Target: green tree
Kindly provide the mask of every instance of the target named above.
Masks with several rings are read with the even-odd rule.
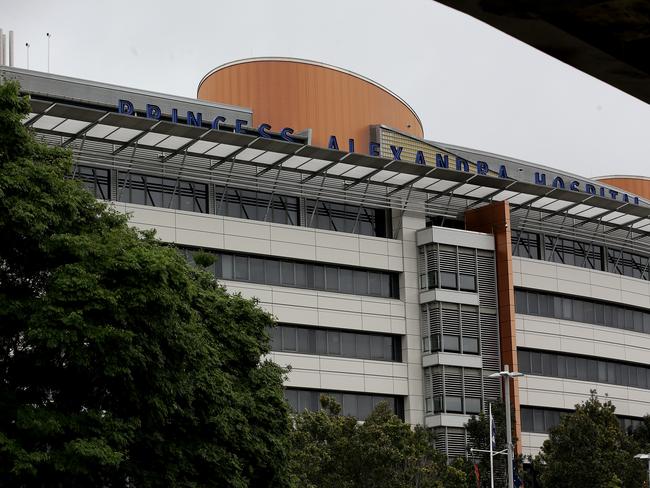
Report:
[[[175,249],[160,244],[151,233],[137,231],[127,226],[127,218],[107,208],[80,187],[79,183],[65,178],[72,166],[69,152],[37,143],[20,121],[29,111],[29,101],[18,96],[18,86],[10,83],[0,86],[0,379],[0,485],[10,487],[200,487],[273,487],[286,485],[287,436],[290,425],[282,390],[283,369],[260,358],[269,351],[267,329],[274,321],[252,301],[229,295],[206,272],[191,268]]]
[[[467,475],[453,465],[448,466],[444,455],[435,450],[431,433],[419,425],[413,429],[392,413],[385,403],[381,403],[363,423],[358,423],[354,418],[340,415],[340,406],[330,397],[322,397],[321,401],[323,408],[320,412],[303,412],[294,417],[295,428],[291,435],[291,452],[290,467],[295,488],[468,488]]]
[[[632,440],[621,428],[611,401],[601,402],[593,390],[591,398],[576,406],[575,412],[562,417],[560,424],[550,431],[548,440],[544,442],[540,454],[533,459],[535,470],[543,487],[600,488],[613,488],[618,487],[635,488],[641,486],[644,480],[644,471],[642,463],[632,458],[636,447]]]

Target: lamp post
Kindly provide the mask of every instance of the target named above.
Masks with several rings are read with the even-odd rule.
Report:
[[[504,379],[504,392],[505,398],[506,420],[507,451],[508,457],[507,465],[508,479],[508,487],[513,488],[514,484],[513,465],[513,454],[512,443],[511,424],[510,401],[510,380],[519,377],[524,376],[524,374],[519,372],[509,372],[509,365],[504,365],[504,370],[490,375],[488,376],[492,378],[500,377]]]
[[[650,454],[645,454],[641,453],[643,454],[638,454],[633,457],[636,459],[643,459],[647,460],[648,464],[648,487],[650,487]]]

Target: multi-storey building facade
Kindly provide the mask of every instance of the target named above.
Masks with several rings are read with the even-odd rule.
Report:
[[[210,73],[199,85],[199,101],[12,68],[0,68],[2,78],[17,79],[32,101],[32,112],[25,121],[42,141],[71,149],[75,163],[74,174],[97,197],[130,214],[132,226],[155,230],[162,241],[176,245],[191,261],[194,250],[203,249],[219,257],[210,270],[232,292],[256,298],[280,323],[272,335],[272,358],[290,369],[285,397],[295,409],[317,409],[319,395],[326,391],[338,397],[344,412],[363,420],[378,402],[385,401],[409,423],[426,425],[436,431],[438,447],[451,455],[465,454],[465,421],[502,396],[500,381],[487,377],[505,366],[527,373],[512,389],[519,453],[535,453],[560,415],[588,397],[591,388],[611,398],[626,427],[650,412],[650,237],[650,211],[646,186],[635,186],[635,193],[560,171],[487,153],[425,140],[418,116],[400,98],[371,81],[345,71],[305,61],[261,59],[229,64]]]

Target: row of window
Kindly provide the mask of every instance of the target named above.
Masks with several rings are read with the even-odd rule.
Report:
[[[267,192],[215,185],[215,214],[245,219],[264,221],[292,225],[303,225],[317,228],[378,237],[392,237],[390,210],[310,199],[302,200],[296,197]],[[129,172],[117,171],[117,196],[111,195],[111,170],[77,165],[72,176],[81,180],[84,186],[97,198],[167,208],[203,213],[209,213],[208,196],[208,185],[176,178],[159,177]],[[303,201],[305,220],[301,222],[300,211]]]
[[[298,198],[253,190],[246,190],[229,187],[215,186],[216,214],[239,218],[293,225],[299,225]]]
[[[434,243],[419,247],[420,290],[439,288],[474,292],[478,289],[476,275],[477,269],[477,257],[475,249],[438,244]]]
[[[479,309],[475,306],[438,302],[433,302],[422,306],[422,330],[423,334],[422,341],[423,352],[427,354],[438,352],[450,352],[468,354],[479,354]]]
[[[400,418],[404,420],[404,397],[373,394],[356,393],[286,388],[284,392],[285,397],[294,412],[310,411],[318,411],[322,408],[320,401],[321,394],[333,397],[341,406],[343,415],[354,417],[363,422],[381,402],[386,402],[391,410]]]
[[[220,279],[249,282],[253,283],[319,290],[369,296],[392,298],[399,298],[399,290],[398,273],[378,271],[326,264],[319,264],[286,259],[238,254],[214,251],[216,261],[207,269]],[[194,251],[186,249],[185,253],[190,262]]]
[[[512,231],[512,255],[517,256],[559,263],[591,269],[604,271],[646,280],[650,280],[649,257],[619,249],[607,247],[593,243],[557,236],[521,231]]]
[[[650,312],[631,307],[599,301],[571,297],[542,292],[517,289],[515,293],[516,303],[516,313],[555,318],[636,331],[650,334]]]
[[[546,434],[553,428],[560,424],[561,417],[572,412],[569,410],[536,407],[521,406],[521,423],[523,432],[540,433]],[[634,417],[622,416],[617,416],[622,429],[629,432],[634,430],[642,424],[642,419]]]
[[[334,356],[350,358],[389,361],[401,361],[401,341],[400,336],[353,332],[333,329],[318,329],[309,327],[280,324],[271,330],[271,350],[275,351]]]
[[[478,414],[482,408],[483,386],[482,370],[474,368],[443,366],[426,367],[424,372],[425,392],[425,414],[455,413],[468,414]]]
[[[650,367],[610,360],[603,360],[565,354],[551,353],[533,350],[518,349],[519,370],[526,374],[571,379],[647,389],[650,389]]]
[[[431,404],[426,403],[427,413],[448,413],[473,414],[478,414],[482,411],[481,398],[471,397],[467,397],[452,395],[437,395],[432,398]]]
[[[392,237],[390,220],[391,214],[389,210],[358,206],[348,204],[328,202],[320,200],[306,199],[305,204],[306,226],[315,228],[380,237]]]

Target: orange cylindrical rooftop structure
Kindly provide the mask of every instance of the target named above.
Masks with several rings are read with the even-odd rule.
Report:
[[[617,187],[621,189],[639,196],[650,201],[650,178],[642,176],[634,176],[618,175],[616,176],[605,176],[593,178],[596,180],[605,184]]]
[[[269,123],[276,132],[285,127],[292,127],[296,132],[312,128],[311,144],[327,148],[331,135],[335,135],[341,150],[348,151],[348,139],[354,139],[356,152],[368,152],[370,125],[382,124],[419,138],[423,138],[423,129],[419,117],[405,101],[384,87],[366,78],[345,70],[311,61],[287,58],[253,58],[225,64],[208,73],[199,84],[197,97],[204,100],[248,107],[253,109],[253,124]]]

